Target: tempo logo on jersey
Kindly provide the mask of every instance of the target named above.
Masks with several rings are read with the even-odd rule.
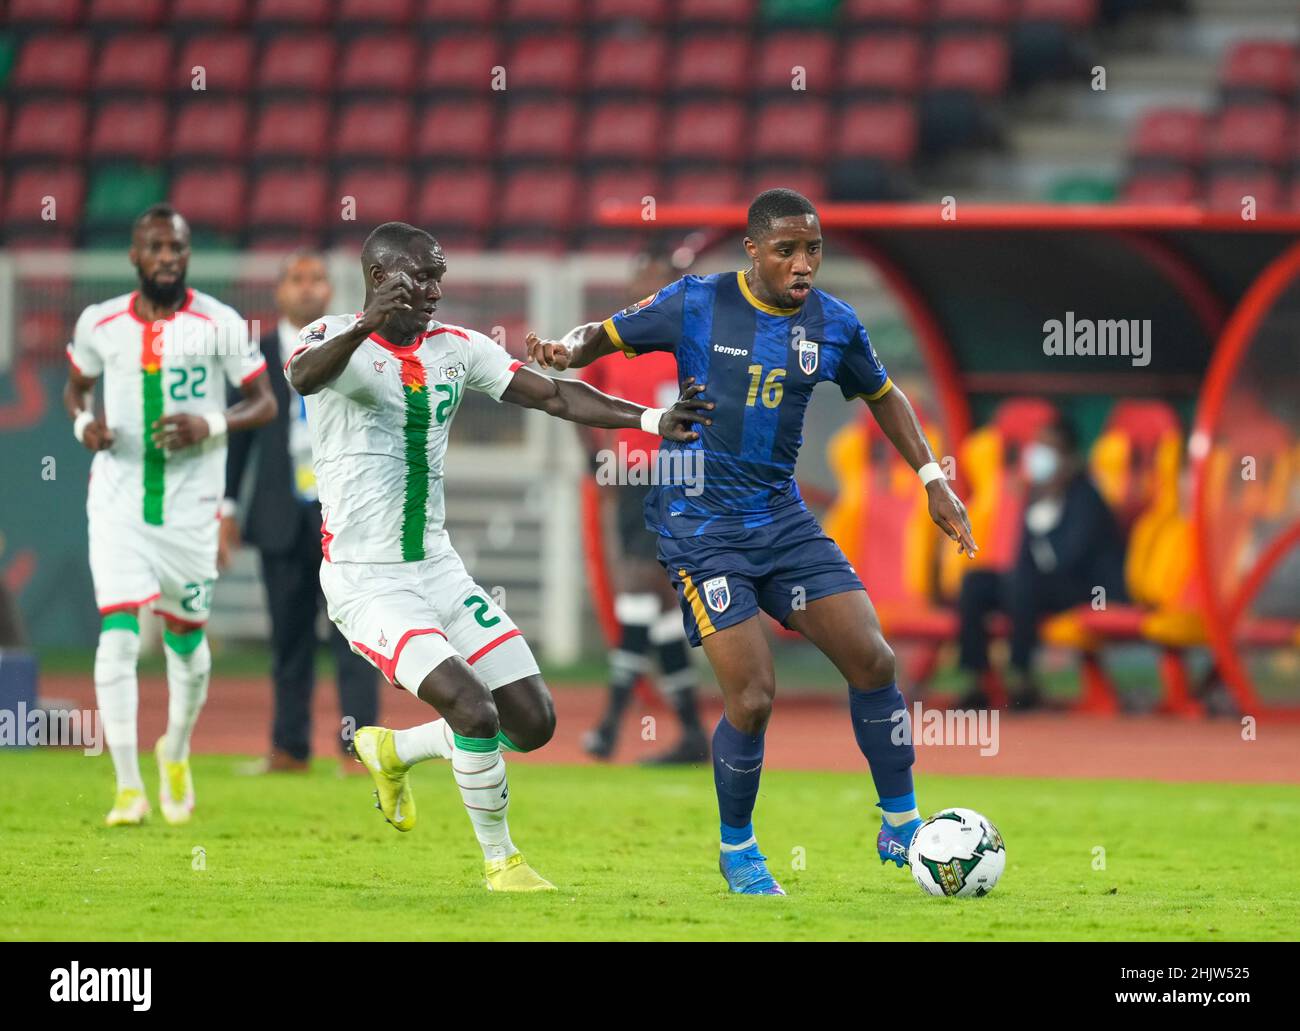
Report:
[[[55,1002],[92,1002],[131,1003],[133,1011],[142,1012],[151,1008],[151,968],[91,968],[81,969],[79,963],[73,961],[68,968],[55,968],[51,973],[50,999]]]
[[[728,608],[731,600],[728,582],[726,576],[720,576],[706,581],[702,584],[706,602],[711,610],[717,613],[722,613]]]
[[[810,340],[799,340],[797,346],[799,357],[799,366],[806,375],[811,375],[816,371],[819,359],[819,347],[818,342]]]

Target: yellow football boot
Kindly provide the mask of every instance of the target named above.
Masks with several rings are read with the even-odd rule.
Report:
[[[410,767],[401,762],[396,753],[393,730],[372,726],[360,728],[354,736],[353,746],[356,757],[369,771],[375,786],[376,808],[380,809],[387,821],[399,831],[410,831],[416,824],[416,809],[408,775]]]
[[[485,863],[485,873],[488,890],[504,892],[524,892],[557,891],[556,887],[531,868],[520,853],[516,853],[504,859],[490,860]]]
[[[107,826],[132,826],[141,824],[149,812],[149,806],[143,791],[132,788],[118,790],[113,807],[104,819]]]
[[[160,737],[155,746],[155,755],[158,767],[160,781],[159,794],[160,808],[167,823],[177,825],[188,823],[195,805],[194,789],[188,760],[170,761],[165,758],[163,750],[164,739]]]

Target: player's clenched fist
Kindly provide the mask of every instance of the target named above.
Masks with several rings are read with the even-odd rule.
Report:
[[[527,354],[530,361],[535,361],[541,368],[553,368],[561,372],[569,367],[571,356],[569,349],[562,343],[554,341],[543,340],[534,332],[529,332],[526,337]]]
[[[699,439],[699,433],[690,429],[693,424],[712,425],[712,420],[700,414],[712,410],[715,406],[713,402],[705,400],[700,396],[705,388],[704,384],[696,384],[692,376],[684,381],[682,392],[673,406],[665,411],[660,420],[660,435],[667,439],[684,442]]]
[[[154,445],[168,451],[175,451],[194,444],[209,436],[210,428],[206,419],[200,416],[189,414],[173,414],[158,419],[152,425],[152,438]]]
[[[115,438],[113,433],[101,419],[97,419],[87,424],[81,438],[83,445],[92,453],[110,448],[114,442]]]
[[[368,332],[374,332],[382,326],[386,318],[393,312],[413,310],[411,302],[414,297],[414,283],[406,272],[397,272],[385,279],[375,290],[366,306],[359,324]]]

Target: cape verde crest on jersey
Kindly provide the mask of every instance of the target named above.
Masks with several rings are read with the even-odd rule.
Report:
[[[659,291],[655,292],[632,305],[622,310],[621,315],[628,316],[635,314],[638,311],[654,302],[658,295]]]
[[[799,364],[802,371],[807,375],[813,374],[817,370],[819,359],[819,347],[818,342],[810,340],[801,340],[796,344],[799,355]]]
[[[721,576],[705,581],[702,586],[706,602],[711,610],[717,613],[722,613],[728,608],[731,600],[728,582],[726,576]]]
[[[443,378],[452,381],[458,380],[466,374],[466,365],[462,362],[457,362],[452,365],[441,367],[440,372]]]

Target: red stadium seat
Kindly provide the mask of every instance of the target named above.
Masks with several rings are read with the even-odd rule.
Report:
[[[746,27],[755,20],[757,13],[756,9],[757,5],[756,0],[678,0],[677,9],[677,20],[684,25],[704,24],[725,25],[737,27]]]
[[[696,101],[678,107],[672,117],[666,144],[666,155],[671,159],[719,162],[738,162],[743,160],[748,142],[745,133],[745,107],[737,102]]]
[[[744,195],[751,198],[768,189],[779,188],[792,189],[815,202],[824,200],[827,195],[825,177],[816,167],[771,165],[763,167],[751,175],[747,183]]]
[[[461,91],[488,92],[493,86],[494,67],[503,65],[500,43],[493,34],[469,34],[441,35],[434,43],[420,69],[422,89],[438,92],[450,90]]]
[[[1240,213],[1247,210],[1245,204],[1248,198],[1253,199],[1253,209],[1257,215],[1281,210],[1283,203],[1283,190],[1281,178],[1273,172],[1266,169],[1253,172],[1218,172],[1210,175],[1206,189],[1206,205],[1213,211]]]
[[[346,159],[392,160],[393,156],[405,154],[411,147],[414,126],[413,113],[410,103],[399,99],[354,102],[341,108],[332,137],[335,157]]]
[[[90,39],[85,35],[34,35],[21,47],[9,84],[16,94],[34,91],[84,92],[89,85],[92,64]]]
[[[733,204],[747,201],[739,173],[733,170],[717,169],[703,172],[680,172],[673,176],[669,182],[666,190],[668,202],[676,204]]]
[[[864,101],[852,104],[845,108],[833,136],[835,157],[850,158],[871,158],[897,164],[909,162],[915,155],[918,143],[918,122],[915,109],[910,103],[902,101],[872,102]]]
[[[485,168],[438,171],[417,181],[414,203],[414,216],[417,224],[429,227],[441,240],[441,227],[450,226],[479,231],[487,229],[492,221],[496,199],[492,176]]]
[[[1188,170],[1178,170],[1158,173],[1146,173],[1133,176],[1125,185],[1121,195],[1122,203],[1138,206],[1180,206],[1194,203],[1198,195],[1196,179]]]
[[[80,220],[85,190],[84,176],[80,169],[65,166],[51,168],[29,167],[11,173],[8,179],[8,192],[0,214],[0,223],[8,230],[15,226],[39,225],[68,226],[74,225]],[[42,217],[47,197],[54,198],[56,223],[45,222]]]
[[[666,21],[669,15],[670,0],[589,0],[588,17],[594,23],[619,22],[638,23],[646,25],[659,25]]]
[[[163,100],[148,98],[112,101],[100,107],[95,116],[88,151],[89,157],[94,160],[117,159],[130,159],[147,164],[156,164],[168,156],[167,149],[169,144],[167,108]]]
[[[654,161],[660,151],[661,111],[658,105],[651,101],[628,100],[608,102],[592,109],[584,120],[583,154],[589,159],[610,159],[624,161]]]
[[[1287,159],[1290,119],[1289,111],[1281,104],[1244,104],[1223,108],[1209,135],[1208,158],[1220,162],[1248,162],[1275,165],[1283,163]]]
[[[1096,23],[1098,12],[1098,0],[1022,0],[1019,18],[1025,22],[1044,22],[1064,25],[1073,29],[1084,29]]]
[[[1169,160],[1191,165],[1199,165],[1204,155],[1206,128],[1206,116],[1196,109],[1162,108],[1145,111],[1135,128],[1130,149],[1134,157]]]
[[[1300,55],[1294,45],[1281,41],[1256,40],[1237,43],[1228,50],[1221,73],[1221,85],[1230,94],[1246,93],[1271,95],[1289,101],[1300,83]]]
[[[380,166],[375,168],[359,169],[344,174],[336,181],[333,198],[339,201],[348,197],[355,198],[355,225],[351,226],[341,223],[334,228],[345,231],[354,228],[368,233],[375,225],[389,221],[403,221],[410,217],[412,184],[410,175],[404,169]]]
[[[417,44],[414,39],[403,35],[364,36],[353,42],[345,43],[338,72],[338,86],[341,91],[362,91],[380,93],[387,95],[408,93],[413,89],[416,81]]]
[[[340,25],[367,29],[374,27],[405,29],[411,24],[416,12],[416,0],[338,0],[336,19]]]
[[[245,102],[241,99],[225,99],[214,98],[193,100],[177,108],[172,132],[173,142],[172,156],[176,159],[215,158],[234,161],[243,157],[248,144],[249,121]]]
[[[840,10],[840,17],[844,22],[854,25],[870,25],[920,27],[931,20],[930,0],[843,0]]]
[[[567,92],[576,91],[581,84],[583,71],[583,49],[580,37],[574,34],[544,34],[524,36],[513,47],[506,63],[507,75],[506,82],[508,90],[547,90]]]
[[[323,160],[330,140],[330,112],[328,103],[322,100],[280,101],[269,104],[259,113],[253,137],[252,152],[254,157],[260,159],[292,158],[311,161]]]
[[[94,78],[95,90],[134,90],[155,92],[165,88],[167,83],[167,71],[171,66],[172,45],[168,37],[162,34],[129,34],[110,37],[101,48]]]
[[[89,24],[96,26],[130,26],[142,29],[156,28],[163,22],[167,6],[165,0],[90,0],[85,20]]]
[[[507,181],[501,205],[500,222],[504,226],[537,227],[561,230],[570,230],[577,197],[577,180],[571,169],[563,166],[545,169],[532,169],[516,172]]]
[[[336,75],[336,48],[333,38],[325,34],[300,35],[289,33],[274,37],[265,47],[258,65],[258,89],[264,92],[282,90],[316,94],[327,94],[333,91]]]
[[[172,181],[170,193],[171,202],[194,227],[236,232],[242,230],[246,184],[242,168],[237,165],[216,167],[195,168],[179,173]]]
[[[850,95],[868,92],[879,92],[911,94],[919,90],[922,79],[923,42],[918,35],[906,32],[857,34],[848,41],[841,66],[839,88]]]
[[[271,228],[292,228],[316,232],[339,221],[342,211],[341,202],[329,196],[325,174],[317,168],[300,168],[291,170],[276,170],[263,173],[254,184],[248,215],[249,225]]]
[[[248,35],[237,33],[221,33],[194,37],[185,44],[177,65],[176,88],[183,90],[192,89],[196,67],[203,67],[207,92],[247,92],[251,87],[253,79],[254,59],[253,41]]]
[[[604,208],[619,206],[641,206],[646,196],[658,198],[661,180],[654,166],[647,164],[627,168],[598,172],[588,179],[583,193],[587,206],[585,217],[588,224],[593,227],[600,227],[600,213]]]
[[[837,76],[835,36],[826,32],[805,32],[791,31],[770,34],[759,47],[754,79],[758,89],[791,92],[796,79],[796,68],[803,69],[802,77],[803,92],[819,94],[835,89]]]
[[[499,13],[497,0],[424,0],[422,22],[438,27],[446,25],[477,25],[485,28],[496,23]]]
[[[415,134],[415,154],[417,158],[437,160],[447,158],[487,162],[495,155],[497,142],[494,132],[494,107],[489,101],[473,99],[441,102],[431,105],[420,113]]]
[[[934,23],[941,28],[962,27],[1001,28],[1009,23],[1014,12],[1011,0],[935,0]]]
[[[583,19],[583,0],[505,0],[504,19],[512,24],[525,23],[542,23],[552,25],[576,25]]]
[[[748,91],[750,78],[748,41],[745,36],[737,34],[689,36],[677,47],[670,82],[677,91],[691,94],[706,91],[740,94]]]
[[[932,89],[964,92],[984,97],[996,97],[1005,93],[1009,71],[1009,50],[1006,40],[1000,35],[989,33],[944,36],[931,48],[928,72],[928,86]]]
[[[15,26],[39,26],[43,28],[58,26],[70,26],[78,21],[82,15],[82,0],[9,0],[8,21]]]
[[[7,151],[8,155],[15,158],[61,158],[67,160],[78,160],[83,150],[87,124],[86,108],[82,100],[45,100],[29,102],[15,109]]]
[[[664,88],[667,50],[664,38],[658,34],[631,36],[609,36],[594,43],[590,62],[589,87],[593,92],[602,93],[615,90],[634,91],[641,94],[657,94]]]
[[[525,101],[511,106],[507,111],[499,148],[500,156],[507,158],[536,158],[547,157],[559,159],[569,157],[575,142],[578,123],[577,109],[573,104],[550,101]]]
[[[178,26],[203,25],[232,29],[245,26],[249,16],[249,5],[247,0],[173,0],[172,11],[172,23]]]
[[[304,29],[308,28],[317,29],[328,25],[331,15],[331,0],[255,0],[253,20],[260,27],[272,25]]]
[[[750,153],[760,159],[794,160],[802,156],[806,159],[814,159],[824,153],[830,120],[829,105],[814,98],[771,101],[759,110]]]

